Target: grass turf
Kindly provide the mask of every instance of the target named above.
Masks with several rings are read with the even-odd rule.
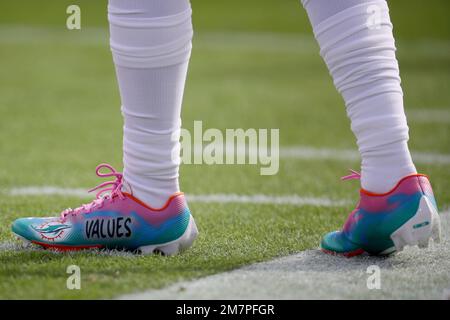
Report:
[[[0,31],[0,151],[0,188],[5,189],[18,186],[53,185],[65,187],[88,187],[97,184],[93,171],[96,164],[106,161],[121,169],[121,130],[120,103],[107,41],[103,2],[79,2],[86,17],[81,32],[64,31],[65,1],[48,1],[39,2],[41,15],[28,15],[34,10],[22,10],[23,6],[36,7],[36,1],[9,1],[0,13],[3,25]],[[184,127],[191,128],[193,120],[204,120],[204,127],[229,128],[280,128],[281,146],[300,145],[315,147],[356,148],[342,101],[335,91],[309,30],[306,18],[296,1],[286,1],[275,9],[273,1],[259,2],[259,14],[251,14],[256,2],[227,1],[228,6],[193,0],[194,22],[197,29],[183,112]],[[317,246],[323,232],[338,228],[351,208],[333,208],[238,204],[190,204],[202,234],[193,249],[180,256],[168,258],[90,252],[61,254],[37,250],[24,250],[17,246],[9,230],[10,222],[17,217],[54,213],[79,204],[79,199],[63,197],[10,197],[0,193],[0,298],[106,298],[136,290],[161,287],[177,280],[203,276]],[[419,9],[418,2],[398,1],[392,3],[407,112],[422,109],[449,111],[450,99],[447,85],[450,81],[450,28],[445,27],[447,2],[441,0]],[[358,164],[331,160],[311,161],[283,159],[277,176],[259,176],[259,168],[251,166],[182,166],[182,183],[184,192],[196,194],[218,193],[299,195],[356,200],[356,183],[339,183],[338,178],[350,166],[358,169]],[[450,123],[444,122],[410,121],[412,150],[450,154]],[[450,173],[447,165],[418,165],[419,170],[430,174],[441,209],[450,205]],[[82,290],[66,290],[66,267],[72,264],[81,266]],[[414,16],[424,16],[424,9],[433,23],[417,29]],[[237,13],[233,6],[242,8]]]

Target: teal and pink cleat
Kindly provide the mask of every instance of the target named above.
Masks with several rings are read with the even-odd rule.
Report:
[[[110,165],[102,164],[97,167],[96,172],[99,177],[115,177],[115,181],[104,182],[90,191],[99,190],[95,200],[88,204],[75,209],[68,209],[62,212],[59,217],[41,218],[22,218],[13,222],[12,229],[13,233],[26,241],[45,247],[62,251],[98,248],[138,251],[147,254],[156,252],[168,255],[172,255],[190,247],[195,239],[198,233],[194,220],[188,207],[183,193],[177,193],[171,196],[162,208],[152,208],[140,201],[129,192],[125,192],[124,182],[122,174],[115,171]],[[101,169],[110,169],[109,173],[101,173]]]
[[[342,230],[329,233],[322,239],[321,248],[325,253],[343,255],[349,257],[355,256],[366,252],[373,255],[385,255],[402,250],[407,245],[412,246],[427,247],[431,238],[438,243],[440,239],[440,220],[433,192],[427,176],[419,174],[415,174],[402,178],[391,191],[383,194],[376,194],[360,189],[360,201],[358,205],[348,218]],[[343,180],[359,178],[359,173],[353,171],[351,175],[342,178]]]

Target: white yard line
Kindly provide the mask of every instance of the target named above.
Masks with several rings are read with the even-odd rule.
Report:
[[[292,147],[280,147],[280,158],[283,159],[289,158],[293,159],[324,160],[354,161],[360,160],[360,155],[356,150],[344,149],[322,148],[318,148],[303,146],[294,146]],[[412,155],[415,162],[423,164],[450,164],[450,154],[443,154],[428,152],[414,152],[413,150]]]
[[[194,46],[214,50],[256,50],[266,52],[271,52],[318,53],[318,47],[312,33],[306,34],[293,34],[262,32],[234,32],[197,32],[194,38]],[[87,27],[77,32],[69,31],[63,26],[60,28],[56,27],[36,26],[10,25],[1,25],[0,32],[0,43],[14,45],[19,44],[40,44],[44,43],[51,44],[57,43],[92,46],[108,46],[109,36],[109,29],[100,27]]]
[[[360,161],[360,155],[357,149],[344,149],[324,148],[320,148],[305,146],[285,146],[279,148],[279,159],[319,160],[348,161]],[[445,154],[430,152],[422,152],[412,151],[413,160],[417,163],[424,164],[432,164],[445,165],[450,164],[450,154]],[[262,150],[255,149],[249,150],[248,147],[238,145],[234,147],[225,149],[233,150],[236,156],[248,155],[251,150],[255,155],[263,152],[266,154],[270,154],[270,150]],[[192,150],[197,150],[193,153],[202,155],[202,150],[192,146]],[[206,144],[201,147],[205,148]],[[222,153],[219,157],[223,157]]]
[[[406,109],[406,113],[409,121],[419,123],[435,123],[450,124],[450,108],[442,108],[437,109],[423,108],[421,109]]]
[[[251,195],[225,194],[201,194],[197,195],[187,195],[188,202],[207,203],[238,203],[261,204],[273,204],[299,206],[307,205],[331,207],[338,206],[343,206],[351,203],[344,200],[335,200],[327,198],[313,197],[304,197],[297,195],[292,195],[280,196],[259,194]],[[5,193],[11,196],[48,196],[53,195],[86,198],[92,197],[92,195],[88,194],[85,189],[77,188],[63,188],[51,186],[30,186],[28,187],[19,187],[6,190]]]
[[[304,197],[297,195],[279,196],[265,195],[261,194],[251,195],[223,194],[212,194],[208,195],[187,195],[188,201],[210,203],[241,203],[264,204],[273,204],[299,206],[307,205],[320,206],[343,206],[349,204],[349,201],[341,200],[334,200],[327,198],[308,197]]]
[[[198,31],[194,38],[194,48],[200,47],[215,50],[255,50],[263,52],[310,53],[318,53],[319,50],[312,33],[282,33],[260,32],[239,32],[235,31],[229,32],[210,32]],[[95,46],[108,46],[109,32],[107,28],[99,27],[87,27],[75,32],[67,30],[63,24],[59,27],[43,26],[29,26],[10,24],[2,24],[0,30],[0,43],[5,44],[41,44],[45,43],[56,44],[60,43],[69,44]],[[424,40],[400,41],[400,46],[399,54],[409,54],[413,48],[414,54],[426,57],[447,57],[450,52],[450,44],[448,41],[436,39],[422,39]]]
[[[159,290],[153,290],[132,294],[120,296],[119,299],[440,299],[447,298],[450,287],[450,210],[441,214],[444,241],[427,249],[407,248],[402,252],[387,258],[383,258],[366,256],[362,257],[346,258],[327,255],[317,250],[309,250],[293,255],[266,262],[251,265],[231,271],[190,281],[180,282]],[[379,266],[381,283],[380,289],[368,289],[367,282],[370,275],[367,270],[368,266]]]
[[[304,146],[287,146],[279,148],[279,159],[319,160],[348,161],[359,161],[360,157],[359,152],[355,149],[344,149],[324,148],[320,148]],[[430,152],[418,152],[412,151],[413,160],[417,163],[424,164],[432,164],[445,165],[450,164],[450,154],[445,154]],[[248,147],[238,145],[230,148],[225,148],[225,153],[227,149],[232,150],[236,156],[248,155],[251,150],[253,154],[258,154],[261,152],[270,155],[270,150],[261,150],[255,149],[249,150]],[[207,144],[205,143],[200,149],[195,147],[195,145],[192,146],[193,154],[196,155],[202,155],[202,147],[205,148]],[[223,153],[218,150],[219,158],[224,157]],[[192,159],[191,161],[188,165],[192,164]]]
[[[53,186],[28,186],[26,187],[19,187],[6,190],[3,192],[11,196],[48,196],[52,195],[61,196],[66,196],[84,198],[88,198],[93,196],[86,192],[87,189],[77,188],[64,188]]]

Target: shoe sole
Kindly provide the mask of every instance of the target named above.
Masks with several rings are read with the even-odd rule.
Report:
[[[165,256],[172,256],[191,247],[198,234],[198,230],[194,219],[192,215],[190,215],[190,219],[187,227],[182,236],[175,240],[166,243],[151,245],[142,246],[132,251],[146,255],[151,254],[161,254]],[[15,236],[26,244],[34,244],[40,246],[45,249],[52,249],[58,251],[75,251],[87,249],[104,249],[105,247],[101,245],[72,246],[64,245],[54,245],[36,241],[31,241],[15,233],[14,234]]]
[[[337,252],[329,250],[322,248],[320,248],[321,251],[329,255],[340,256],[348,258],[351,258],[365,253],[366,252],[362,249],[358,249],[354,251],[348,252]]]

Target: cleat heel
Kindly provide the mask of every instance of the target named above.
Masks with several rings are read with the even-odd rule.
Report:
[[[170,256],[174,255],[191,247],[198,234],[198,230],[194,219],[191,214],[190,218],[189,223],[183,235],[179,238],[175,240],[168,243],[162,244],[143,246],[139,247],[138,251],[145,255],[150,254],[160,254],[166,256]]]
[[[429,247],[429,239],[437,239],[438,242],[440,238],[440,220],[436,209],[431,202],[426,196],[423,196],[420,201],[419,206],[415,215],[398,229],[390,236],[394,244],[397,251],[402,251],[405,246],[415,246],[417,245],[422,248]]]

